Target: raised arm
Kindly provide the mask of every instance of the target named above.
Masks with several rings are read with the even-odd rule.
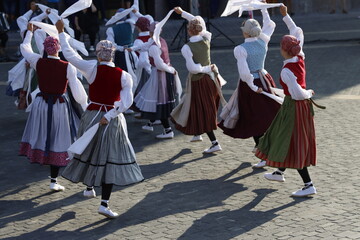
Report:
[[[297,38],[300,42],[301,51],[299,55],[304,57],[304,53],[302,49],[303,48],[304,40],[304,36],[303,31],[300,27],[296,26],[295,22],[292,19],[287,13],[287,7],[285,6],[281,6],[280,9],[280,13],[282,14],[283,18],[283,20],[287,26],[291,35]]]
[[[250,71],[246,60],[247,56],[247,53],[245,49],[241,46],[237,46],[234,50],[234,55],[237,60],[237,65],[240,78],[243,82],[246,82],[250,89],[254,91],[255,92],[257,92],[259,89],[260,88],[255,85],[254,84],[254,78]]]
[[[211,41],[212,33],[208,31],[207,31],[205,22],[202,17],[198,16],[193,16],[192,14],[185,11],[179,7],[175,7],[174,10],[176,13],[181,15],[182,17],[183,18],[187,20],[187,21],[191,21],[192,19],[197,18],[200,22],[202,27],[202,31],[201,31],[200,35],[204,37],[208,40]]]
[[[30,65],[32,68],[36,69],[36,66],[38,61],[41,57],[42,56],[38,54],[33,52],[31,45],[31,40],[33,36],[33,31],[32,33],[33,28],[32,24],[28,24],[28,31],[25,38],[23,43],[20,45],[20,49],[22,54],[26,60]]]
[[[263,23],[262,34],[261,32],[260,37],[266,44],[269,42],[272,35],[274,31],[276,26],[275,22],[270,19],[270,16],[266,8],[261,10],[263,18]]]
[[[114,104],[115,108],[111,110],[104,115],[108,122],[110,122],[110,120],[114,118],[121,113],[125,111],[132,105],[133,101],[133,95],[132,91],[133,81],[130,74],[124,71],[122,71],[121,82],[122,89],[120,92],[121,100],[119,101],[114,102]]]
[[[30,10],[28,11],[23,15],[17,18],[17,23],[20,30],[21,37],[24,38],[24,33],[27,29],[27,26],[31,16],[33,12],[34,11]]]
[[[65,58],[81,72],[87,80],[90,85],[95,79],[97,68],[97,61],[95,60],[84,60],[72,49],[67,40],[66,36],[64,32],[64,24],[61,20],[56,23],[56,26],[59,33],[59,37],[61,48]]]
[[[190,48],[186,43],[182,48],[181,50],[182,54],[186,61],[186,66],[189,72],[193,74],[202,73],[209,73],[213,70],[211,70],[211,65],[203,66],[200,64],[196,64],[193,60],[193,55]]]
[[[161,52],[160,48],[156,45],[152,45],[149,50],[149,56],[153,58],[154,59],[154,63],[157,69],[161,71],[163,71],[173,74],[177,71],[171,66],[170,66],[164,62],[162,58],[160,57],[162,52]]]

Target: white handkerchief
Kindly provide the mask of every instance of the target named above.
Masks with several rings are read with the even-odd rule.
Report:
[[[175,10],[170,10],[169,12],[163,20],[156,24],[156,25],[153,36],[154,41],[157,45],[157,46],[161,47],[160,39],[160,35],[162,28],[169,18],[170,16],[174,11]]]
[[[113,16],[112,17],[105,25],[107,26],[112,24],[115,23],[129,14],[134,8],[132,7],[130,8],[129,8],[119,13],[117,13]]]
[[[280,7],[283,3],[276,4],[272,4],[264,3],[259,0],[229,0],[225,9],[221,16],[227,16],[237,11],[239,11],[239,17],[241,16],[243,11],[250,11],[263,9],[276,7]]]
[[[92,0],[79,0],[64,11],[61,15],[62,18],[66,18],[68,16],[77,12],[82,11],[82,10],[90,7],[92,3]]]
[[[71,160],[75,154],[81,155],[89,144],[95,135],[99,127],[99,123],[97,123],[89,129],[78,139],[69,147],[67,151],[69,156],[70,161]]]

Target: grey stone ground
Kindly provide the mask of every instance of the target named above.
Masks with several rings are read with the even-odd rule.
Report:
[[[2,106],[0,116],[1,127],[0,138],[1,159],[0,178],[0,239],[220,239],[360,239],[359,201],[360,179],[358,172],[360,126],[359,122],[360,86],[359,76],[360,38],[360,11],[354,9],[350,14],[294,16],[294,20],[304,29],[306,41],[305,50],[306,55],[308,87],[314,89],[319,103],[327,106],[326,110],[316,109],[316,120],[318,166],[309,169],[319,193],[312,198],[296,199],[289,197],[290,193],[301,186],[301,180],[295,170],[287,170],[285,183],[268,182],[263,177],[265,170],[253,170],[250,166],[258,161],[251,152],[254,143],[251,139],[245,140],[233,139],[224,135],[218,130],[216,134],[223,148],[222,153],[206,156],[200,152],[210,145],[205,135],[204,142],[191,144],[188,137],[177,132],[174,140],[157,141],[154,134],[142,133],[139,128],[145,123],[127,116],[130,139],[137,154],[137,158],[146,180],[138,184],[122,188],[116,187],[111,198],[111,208],[121,214],[117,220],[107,220],[96,213],[100,199],[84,199],[81,193],[84,187],[80,184],[76,185],[60,178],[60,183],[66,186],[66,192],[50,193],[48,189],[48,167],[29,164],[25,158],[17,156],[19,142],[26,122],[27,114],[15,109],[12,98],[1,94],[0,101]],[[220,36],[213,41],[212,59],[228,83],[223,89],[227,99],[236,86],[238,75],[231,46],[219,47],[230,43]],[[281,35],[288,33],[280,18],[276,15],[275,20],[278,26],[271,42],[266,65],[267,70],[277,79],[282,65],[278,44]],[[224,31],[238,44],[242,42],[238,26],[243,19],[227,18],[213,21],[214,25]],[[184,82],[185,78],[184,60],[179,52],[171,52],[172,64],[177,68]],[[0,63],[0,91],[5,92],[7,73],[14,63]],[[170,43],[182,21],[170,21],[163,35]],[[8,51],[14,51],[19,41],[18,33],[11,33]],[[156,127],[155,132],[160,133],[162,127]],[[99,195],[101,189],[95,189]]]

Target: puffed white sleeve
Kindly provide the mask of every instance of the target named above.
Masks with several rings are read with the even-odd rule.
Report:
[[[255,92],[259,89],[258,88],[255,84],[254,86],[254,78],[250,71],[246,60],[247,56],[247,53],[245,49],[241,46],[237,46],[234,50],[234,55],[237,60],[237,65],[239,74],[241,81],[246,82],[247,84],[250,88],[252,90]]]
[[[154,63],[156,67],[158,70],[167,72],[173,74],[175,73],[175,69],[171,66],[170,66],[164,62],[162,58],[160,57],[162,52],[161,52],[160,48],[156,45],[152,45],[149,50],[149,56],[153,58],[154,59]]]
[[[189,72],[193,74],[202,73],[209,73],[213,70],[211,70],[211,65],[203,66],[200,64],[196,64],[193,60],[193,55],[190,48],[186,43],[182,48],[181,50],[182,54],[186,61],[186,66]]]
[[[114,32],[112,28],[113,27],[109,27],[106,31],[106,36],[107,36],[106,40],[110,41],[116,46],[116,50],[119,51],[123,52],[124,51],[124,47],[116,44],[115,41]]]
[[[97,70],[97,60],[83,60],[80,55],[75,52],[71,47],[68,42],[66,36],[64,32],[63,32],[59,34],[59,38],[61,46],[61,48],[65,58],[80,71],[87,80],[90,85],[95,79]]]
[[[132,90],[133,82],[132,78],[130,74],[124,71],[122,72],[121,81],[122,89],[120,92],[120,101],[118,101],[114,102],[114,104],[115,108],[106,113],[104,116],[109,122],[116,117],[121,113],[124,112],[132,105],[133,101],[133,95]]]
[[[262,14],[263,18],[263,26],[262,31],[259,37],[267,44],[270,40],[271,37],[274,32],[276,26],[275,22],[270,19],[270,16],[267,10],[267,8],[263,9],[261,9]]]
[[[280,75],[282,80],[287,86],[292,99],[297,100],[303,100],[308,99],[312,97],[312,92],[309,90],[303,89],[297,82],[297,77],[287,68],[283,68]]]
[[[21,38],[24,38],[23,33],[27,30],[27,26],[30,18],[33,12],[34,11],[30,10],[28,11],[23,15],[17,18],[17,23],[20,30]]]
[[[301,56],[304,58],[305,58],[305,55],[303,51],[304,37],[303,31],[300,27],[296,26],[295,22],[293,21],[291,17],[287,14],[284,18],[283,16],[283,20],[287,26],[290,32],[290,36],[291,35],[297,38],[298,41],[300,41],[301,52],[298,54]]]
[[[38,54],[33,52],[31,45],[31,40],[33,36],[33,33],[30,31],[28,31],[24,40],[22,44],[20,45],[20,49],[21,53],[32,68],[36,69],[36,65],[38,61],[42,56]]]
[[[67,77],[69,84],[71,90],[75,100],[82,106],[82,107],[84,111],[87,107],[87,95],[85,90],[82,84],[77,77],[77,71],[75,67],[69,63],[67,69]]]

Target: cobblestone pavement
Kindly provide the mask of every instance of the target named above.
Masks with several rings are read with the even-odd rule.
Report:
[[[319,192],[314,197],[297,199],[289,196],[291,192],[301,187],[301,180],[296,171],[287,169],[285,183],[276,183],[265,180],[262,175],[268,170],[254,170],[250,166],[258,161],[252,154],[253,140],[233,139],[224,135],[217,129],[216,134],[223,148],[221,153],[203,156],[202,151],[210,145],[205,135],[204,142],[190,143],[189,137],[176,132],[173,140],[155,140],[155,134],[162,131],[160,126],[155,128],[155,133],[144,133],[139,130],[144,122],[127,115],[129,135],[146,180],[136,185],[115,188],[110,201],[111,208],[121,214],[118,219],[108,220],[96,213],[101,198],[86,199],[82,195],[83,185],[71,183],[60,177],[59,182],[67,188],[65,192],[49,193],[48,167],[31,164],[23,157],[17,156],[18,146],[28,114],[14,109],[13,98],[0,94],[2,109],[0,116],[1,127],[0,138],[1,159],[0,178],[0,239],[199,239],[360,239],[359,201],[360,179],[356,165],[360,157],[359,148],[360,129],[359,125],[360,83],[359,78],[360,36],[358,12],[354,11],[347,15],[326,15],[296,16],[295,20],[304,30],[307,42],[305,48],[308,77],[308,87],[314,89],[319,103],[328,107],[324,110],[315,109],[315,117],[317,140],[318,166],[308,169]],[[236,85],[238,75],[231,47],[214,49],[211,57],[228,83],[224,88],[225,97],[229,98]],[[287,33],[281,20],[277,18],[278,27],[270,45],[266,67],[276,80],[282,65],[278,44],[281,35]],[[171,57],[173,65],[177,68],[183,81],[185,77],[184,62],[179,52],[172,52]],[[11,63],[0,63],[0,88],[4,93],[6,84],[6,72],[15,64]],[[225,19],[221,29],[234,35],[240,35],[235,30],[235,20]],[[20,40],[12,38],[10,44]],[[241,44],[241,39],[237,37],[236,42]],[[172,37],[165,36],[169,43]],[[216,24],[223,23],[216,19]],[[95,190],[100,196],[100,189]]]

